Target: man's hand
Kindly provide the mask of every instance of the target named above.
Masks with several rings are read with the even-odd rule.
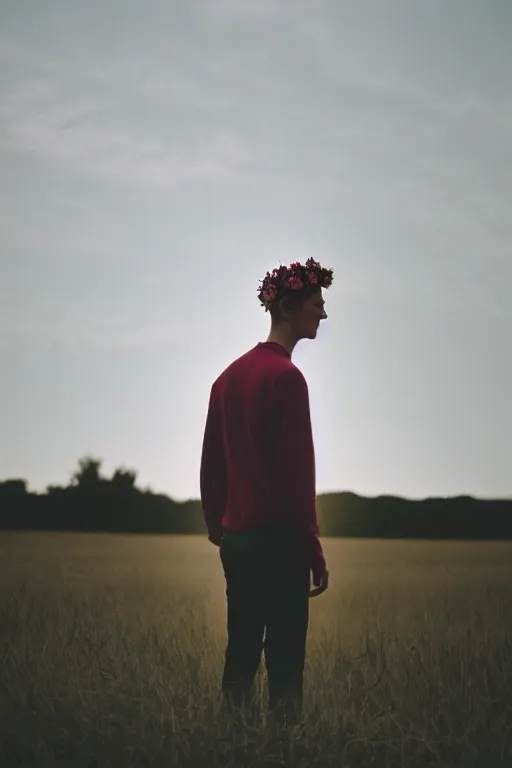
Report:
[[[313,573],[313,583],[316,588],[309,592],[309,598],[315,597],[326,591],[328,587],[329,577],[329,573],[327,569],[325,569],[318,573]]]

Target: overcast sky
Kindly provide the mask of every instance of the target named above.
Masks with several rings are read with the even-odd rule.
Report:
[[[0,0],[0,478],[25,477],[33,490],[68,481],[80,457],[88,453],[104,459],[105,473],[122,464],[139,471],[138,483],[179,499],[198,498],[200,454],[211,383],[232,360],[267,338],[270,319],[255,297],[259,280],[276,266],[312,257],[335,269],[333,286],[324,292],[328,317],[315,340],[299,341],[292,358],[308,380],[316,455],[318,493],[347,489],[362,494],[512,496],[512,5],[509,0],[149,0]]]

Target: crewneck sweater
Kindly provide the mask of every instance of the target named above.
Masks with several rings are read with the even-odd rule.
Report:
[[[319,533],[316,500],[315,459],[307,383],[302,373],[292,361],[289,351],[276,342],[260,342],[254,347],[231,363],[214,382],[211,388],[204,435],[200,471],[201,502],[210,541],[219,546],[223,529],[241,531],[276,524],[286,527],[303,542],[313,573],[321,572],[325,564]]]

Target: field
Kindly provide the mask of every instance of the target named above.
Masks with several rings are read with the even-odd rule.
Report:
[[[263,662],[257,680],[262,707],[260,723],[234,728],[218,708],[218,697],[225,645],[225,584],[217,549],[206,538],[52,533],[0,533],[0,766],[83,768],[150,766],[320,766],[512,766],[512,543],[351,540],[323,540],[330,573],[330,590],[312,601],[305,683],[305,725],[293,732],[276,734],[263,719],[266,686]]]

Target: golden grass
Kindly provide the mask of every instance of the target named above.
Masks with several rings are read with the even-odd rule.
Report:
[[[261,723],[234,728],[217,705],[226,639],[225,620],[225,585],[217,549],[204,538],[56,533],[1,533],[0,538],[0,765],[50,767],[217,766],[425,766],[512,765],[512,543],[351,540],[323,540],[330,573],[329,591],[312,601],[305,683],[305,726],[290,733],[275,734],[265,721],[266,683],[263,662],[257,680]]]

